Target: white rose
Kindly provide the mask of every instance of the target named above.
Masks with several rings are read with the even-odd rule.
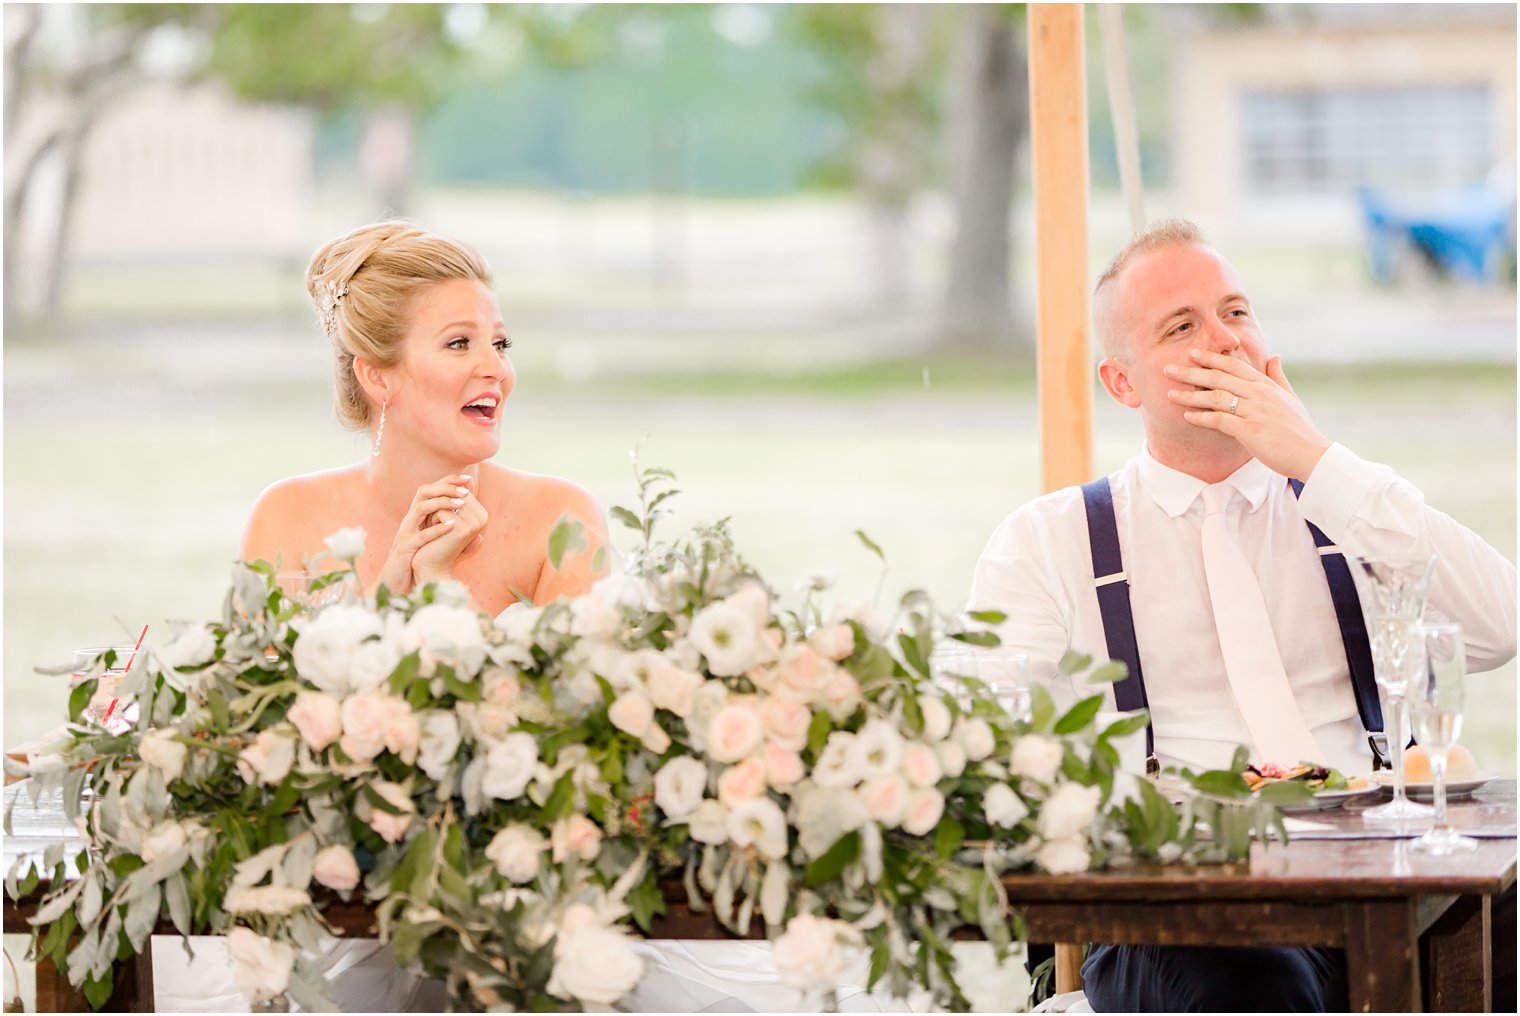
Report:
[[[507,659],[527,667],[532,661],[531,648],[534,644],[536,629],[544,611],[521,601],[510,605],[497,616],[493,623],[506,637],[506,645],[496,647],[497,662]]]
[[[600,828],[585,815],[573,814],[555,822],[551,830],[552,857],[555,863],[560,863],[573,856],[589,861],[599,854],[602,835]]]
[[[493,862],[499,873],[513,882],[520,884],[531,881],[538,874],[542,857],[549,843],[538,831],[527,825],[518,823],[505,827],[495,835],[485,850],[486,857]]]
[[[708,723],[706,733],[707,753],[715,760],[721,762],[736,762],[752,753],[760,746],[764,733],[762,721],[751,701],[741,700],[724,707],[716,713]]]
[[[997,783],[989,787],[983,798],[983,808],[985,816],[990,824],[1005,828],[1011,828],[1026,817],[1030,811],[1022,798],[1009,785]]]
[[[965,750],[958,742],[951,738],[935,743],[934,748],[944,776],[952,778],[960,776],[964,771],[967,762]]]
[[[209,627],[203,624],[187,626],[165,650],[163,656],[166,663],[177,669],[193,667],[210,661],[214,656],[217,647],[215,637]]]
[[[665,763],[654,777],[655,803],[666,814],[668,822],[677,822],[686,818],[702,802],[707,782],[707,767],[699,760],[690,756],[681,756]]]
[[[730,811],[719,801],[710,798],[704,800],[690,815],[687,822],[691,838],[699,842],[711,845],[721,844],[727,841],[728,835],[727,822]]]
[[[608,641],[617,636],[623,624],[622,612],[613,604],[595,595],[582,595],[571,602],[571,633],[582,638],[597,641]]]
[[[1086,871],[1090,862],[1090,853],[1086,839],[1081,836],[1072,836],[1067,838],[1045,842],[1036,853],[1035,862],[1039,867],[1052,874],[1080,873]]]
[[[497,741],[503,738],[517,726],[518,720],[517,709],[513,706],[504,706],[487,701],[477,702],[456,702],[455,710],[472,740]]]
[[[625,934],[606,927],[595,926],[581,928],[568,934],[562,932],[557,938],[555,950],[556,960],[546,987],[551,995],[586,1005],[612,1007],[643,978],[643,962],[635,952]]]
[[[653,722],[654,706],[642,692],[629,690],[618,696],[608,708],[608,720],[617,728],[635,737],[642,738]]]
[[[660,662],[652,667],[646,683],[647,691],[654,706],[668,711],[681,718],[690,717],[695,705],[695,693],[702,685],[705,679],[698,673],[678,666],[662,657]]]
[[[295,760],[295,739],[278,733],[270,728],[260,732],[253,743],[244,748],[238,755],[237,767],[245,782],[252,784],[256,782],[272,785],[279,783],[289,772]]]
[[[347,892],[356,888],[360,880],[360,872],[354,855],[348,847],[340,844],[333,844],[319,850],[313,862],[312,877],[321,885],[338,892]]]
[[[1090,787],[1075,783],[1062,783],[1043,803],[1037,821],[1037,826],[1042,837],[1048,841],[1068,838],[1084,832],[1093,821],[1102,795],[1101,787]]]
[[[869,811],[872,818],[889,828],[893,828],[900,824],[907,807],[909,791],[908,783],[899,774],[868,779],[858,787],[856,792]]]
[[[749,612],[742,607],[725,600],[713,603],[699,611],[693,619],[689,634],[690,641],[706,658],[709,672],[718,677],[739,676],[766,657],[766,647],[761,640],[760,627]]]
[[[445,710],[430,710],[422,713],[419,722],[419,735],[417,764],[432,780],[443,780],[457,752],[461,742],[459,723],[453,713]]]
[[[484,662],[486,647],[479,614],[467,608],[434,602],[419,609],[407,623],[401,634],[401,648],[405,654],[420,650],[421,673],[430,677],[439,662],[451,664],[460,678],[476,675]]]
[[[989,756],[995,748],[994,734],[986,721],[979,718],[970,718],[962,721],[955,731],[955,736],[964,750],[968,761],[978,761]]]
[[[176,739],[178,735],[176,730],[164,728],[156,728],[148,731],[141,739],[138,746],[138,754],[144,762],[160,770],[163,774],[166,783],[179,778],[182,773],[187,754],[187,746]]]
[[[388,680],[401,661],[402,655],[396,647],[385,639],[372,639],[361,644],[353,655],[349,672],[349,685],[355,691],[366,692],[378,689]]]
[[[855,735],[844,731],[833,731],[830,736],[814,767],[813,778],[818,785],[829,787],[851,787],[858,783],[864,776],[857,753],[854,747]]]
[[[591,594],[597,598],[624,611],[636,610],[647,603],[647,591],[643,580],[626,574],[608,574],[592,586]]]
[[[1052,783],[1061,765],[1064,753],[1063,745],[1059,740],[1037,734],[1024,734],[1014,739],[1009,765],[1010,772],[1015,775],[1027,777],[1045,784]]]
[[[395,843],[401,840],[415,817],[416,809],[407,788],[390,782],[378,781],[371,784],[371,788],[388,803],[400,810],[400,814],[393,814],[371,804],[367,821],[371,828],[388,843]]]
[[[319,752],[340,738],[342,731],[342,719],[340,702],[324,692],[301,691],[297,695],[293,704],[287,714],[287,719],[293,723],[301,737],[314,752]]]
[[[935,751],[927,745],[919,742],[908,742],[904,747],[902,758],[902,774],[913,787],[929,787],[935,785],[942,776],[940,763]]]
[[[351,561],[362,555],[364,550],[366,533],[362,527],[341,528],[324,539],[325,543],[329,551],[335,558]]]
[[[157,825],[144,837],[139,853],[143,861],[150,864],[159,859],[171,856],[186,846],[187,842],[186,832],[178,821],[166,821]]]
[[[847,958],[844,947],[859,947],[864,944],[861,934],[854,926],[842,921],[800,913],[787,923],[786,931],[772,943],[772,958],[784,984],[803,991],[831,991],[837,988],[845,969]]]
[[[223,907],[228,913],[241,914],[259,914],[271,916],[280,916],[292,913],[310,905],[312,901],[307,891],[296,887],[276,885],[257,886],[233,886],[224,896]]]
[[[945,806],[945,798],[938,789],[931,787],[924,787],[911,791],[901,824],[904,831],[912,835],[925,836],[937,826],[943,814]]]
[[[354,656],[364,640],[384,633],[380,619],[363,607],[340,603],[323,608],[300,633],[292,651],[293,662],[299,675],[321,690],[340,696],[350,690],[350,670]]]
[[[866,825],[870,820],[870,814],[866,806],[854,792],[838,787],[811,786],[799,793],[796,806],[796,824],[799,840],[808,857],[816,859],[828,850],[843,836]]]
[[[727,828],[730,841],[739,847],[753,847],[764,857],[775,860],[785,857],[787,850],[787,823],[784,815],[778,806],[767,797],[759,797],[744,801],[734,806],[728,817]]]
[[[295,959],[295,951],[288,943],[271,941],[243,926],[231,928],[226,937],[234,981],[252,1004],[280,997],[287,988]]]
[[[887,776],[898,772],[901,766],[904,748],[904,741],[896,727],[885,720],[877,719],[867,722],[857,734],[852,747],[857,768],[865,779]]]
[[[538,744],[530,734],[519,731],[509,734],[499,742],[492,744],[486,756],[482,790],[487,796],[501,800],[512,800],[521,796],[533,776],[538,759]]]
[[[919,698],[918,702],[924,723],[924,740],[932,743],[944,740],[951,730],[952,718],[949,709],[942,699],[937,696],[926,695]]]

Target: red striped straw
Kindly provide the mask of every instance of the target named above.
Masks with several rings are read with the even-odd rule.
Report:
[[[145,624],[140,634],[131,656],[124,667],[124,671],[130,671],[132,666],[144,640],[149,626]]]

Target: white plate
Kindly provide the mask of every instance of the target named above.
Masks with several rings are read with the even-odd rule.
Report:
[[[1468,796],[1498,777],[1490,775],[1481,775],[1475,778],[1460,780],[1447,780],[1446,785],[1447,798]],[[1432,800],[1434,793],[1433,784],[1428,782],[1405,782],[1406,795],[1412,799],[1426,801]],[[1379,770],[1368,777],[1380,787],[1392,788],[1394,781],[1392,772],[1386,770]]]
[[[1381,788],[1375,784],[1360,788],[1337,790],[1323,790],[1315,794],[1307,801],[1297,804],[1279,806],[1283,812],[1302,812],[1326,810],[1340,806],[1347,801],[1379,792]]]

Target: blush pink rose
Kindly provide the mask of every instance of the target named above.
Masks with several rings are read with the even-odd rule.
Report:
[[[561,863],[573,856],[590,861],[599,853],[602,834],[598,826],[583,814],[573,814],[556,822],[551,831],[552,856],[554,863]]]
[[[910,789],[906,781],[899,775],[894,774],[869,780],[860,786],[857,793],[872,817],[890,829],[900,824],[907,809]]]
[[[341,710],[344,733],[338,744],[346,756],[354,762],[368,762],[385,750],[385,733],[391,716],[391,706],[380,694],[368,693],[348,696],[343,702]]]
[[[384,730],[385,748],[408,765],[415,763],[419,750],[421,735],[420,722],[406,701],[397,697],[389,697],[385,700],[389,709]]]
[[[904,748],[902,763],[902,773],[913,787],[930,787],[937,783],[942,774],[940,762],[934,750],[921,742],[908,742]]]
[[[855,646],[853,629],[849,624],[836,622],[819,627],[808,638],[809,645],[819,654],[828,659],[836,661],[845,659],[854,653]]]
[[[356,888],[360,880],[360,872],[354,855],[350,849],[340,844],[334,844],[321,849],[317,854],[313,863],[313,877],[319,884],[339,892],[346,892]]]
[[[315,752],[319,752],[338,740],[343,731],[341,707],[337,699],[323,692],[301,691],[297,696],[287,715],[307,745]]]
[[[801,757],[796,751],[789,751],[774,745],[768,745],[764,754],[764,763],[766,779],[771,786],[785,787],[799,782],[805,774],[805,767]]]
[[[797,697],[811,702],[825,692],[832,677],[832,666],[823,661],[807,644],[786,649],[778,668],[782,686]]]
[[[708,723],[706,735],[708,753],[714,760],[727,763],[736,762],[752,753],[761,743],[764,733],[761,719],[751,700],[737,700],[721,708]]]
[[[911,835],[920,836],[926,835],[937,826],[944,812],[945,800],[942,794],[935,788],[922,788],[911,791],[902,821],[902,828]]]
[[[778,696],[767,697],[761,707],[761,719],[767,741],[778,747],[796,752],[806,746],[808,730],[812,719],[812,711],[802,702]]]
[[[763,794],[767,786],[765,764],[758,758],[750,757],[737,764],[726,769],[719,777],[717,783],[719,799],[731,808],[739,802],[755,798]]]
[[[400,810],[400,814],[393,814],[378,807],[372,807],[368,822],[371,828],[388,843],[400,842],[409,828],[416,814],[415,806],[406,788],[390,782],[378,781],[370,785],[372,789],[387,802]]]

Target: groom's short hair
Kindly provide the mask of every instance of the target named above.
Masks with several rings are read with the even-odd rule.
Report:
[[[1105,356],[1112,357],[1121,353],[1120,337],[1114,334],[1118,325],[1113,319],[1112,297],[1108,287],[1136,257],[1154,251],[1178,246],[1193,245],[1207,246],[1207,242],[1201,229],[1191,220],[1184,218],[1169,218],[1152,223],[1133,235],[1114,257],[1099,278],[1094,288],[1092,311],[1094,329]]]

